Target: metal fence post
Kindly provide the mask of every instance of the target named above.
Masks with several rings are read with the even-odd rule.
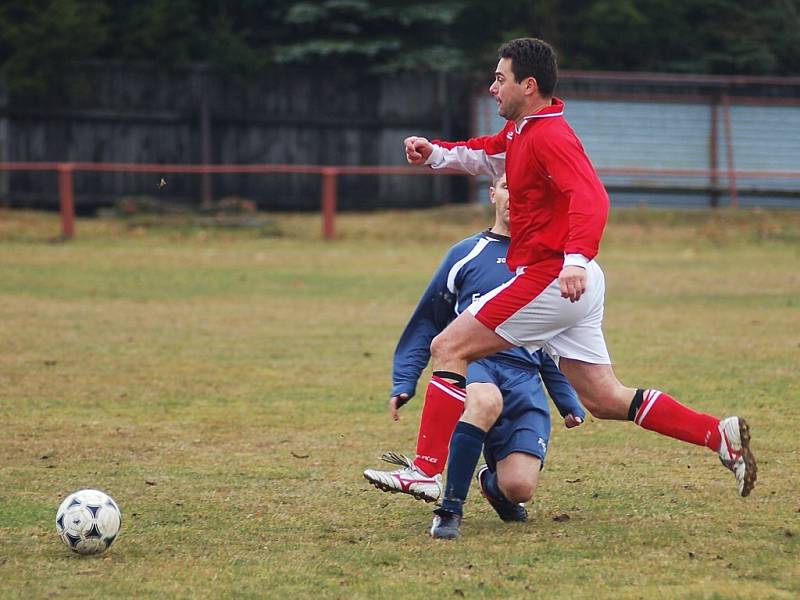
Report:
[[[711,208],[717,208],[719,204],[718,175],[718,168],[719,164],[718,157],[718,112],[719,98],[715,93],[712,97],[710,109],[710,127],[709,160],[710,179],[709,177],[710,191],[709,200]]]
[[[75,211],[74,204],[73,165],[69,163],[59,163],[57,168],[58,174],[59,199],[62,228],[62,239],[67,240],[74,238],[74,221]]]
[[[337,182],[338,170],[334,168],[326,167],[321,170],[322,178],[321,204],[323,220],[323,227],[322,232],[325,240],[330,240],[334,239],[335,233],[334,225],[337,199]]]
[[[207,76],[205,72],[201,75],[203,84],[202,87],[200,105],[201,160],[204,165],[211,164],[211,117],[208,97],[207,84]],[[207,172],[203,172],[201,176],[201,206],[205,209],[210,209],[213,203],[213,196],[211,174]]]
[[[10,148],[9,135],[9,127],[10,119],[5,111],[8,101],[8,97],[1,85],[0,88],[0,161],[4,162],[9,160],[9,152]],[[4,200],[8,198],[9,190],[9,175],[5,170],[0,173],[0,199]]]
[[[733,208],[738,208],[738,193],[734,160],[733,137],[732,131],[730,99],[728,93],[723,93],[722,98],[725,137],[726,143],[726,153],[728,176],[728,182],[731,206]]]

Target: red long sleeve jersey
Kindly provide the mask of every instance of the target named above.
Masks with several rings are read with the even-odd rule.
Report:
[[[508,121],[502,131],[492,136],[473,138],[464,142],[433,142],[447,149],[464,146],[471,152],[495,156],[505,153],[505,166],[510,197],[509,204],[511,243],[506,262],[511,269],[574,253],[581,254],[591,260],[596,256],[608,216],[609,199],[606,191],[577,136],[563,117],[564,102],[554,97],[551,105],[526,118],[519,130],[513,121]]]

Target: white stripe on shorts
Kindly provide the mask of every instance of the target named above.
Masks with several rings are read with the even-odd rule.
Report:
[[[587,266],[587,289],[578,302],[573,303],[561,296],[559,283],[557,278],[535,298],[495,328],[495,332],[510,343],[527,349],[532,352],[544,346],[550,355],[596,364],[612,364],[610,359],[602,331],[605,285],[603,271],[593,259]],[[481,298],[467,309],[474,315],[487,302],[524,273],[523,267],[514,279]]]

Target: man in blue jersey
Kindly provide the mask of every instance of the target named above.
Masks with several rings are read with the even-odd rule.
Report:
[[[434,372],[422,412],[416,458],[412,461],[397,453],[387,452],[383,459],[402,467],[393,471],[365,470],[364,477],[383,491],[406,493],[427,501],[438,501],[442,495],[441,474],[449,452],[447,482],[440,507],[436,510],[431,533],[434,537],[448,539],[458,537],[462,514],[471,478],[483,448],[487,464],[479,470],[478,479],[482,492],[503,521],[526,521],[527,513],[523,504],[533,496],[546,453],[550,430],[550,415],[541,383],[543,379],[568,428],[579,425],[586,416],[575,392],[550,358],[541,350],[532,354],[522,348],[513,348],[472,363],[459,389],[436,385],[438,380],[455,377],[453,373]],[[461,241],[450,249],[426,290],[398,343],[394,359],[393,386],[389,412],[394,419],[399,418],[398,409],[414,395],[419,376],[429,361],[431,340],[478,297],[511,279],[512,275],[506,267],[505,258],[510,239],[508,235],[508,191],[504,175],[494,181],[490,193],[495,209],[495,223],[491,229]]]

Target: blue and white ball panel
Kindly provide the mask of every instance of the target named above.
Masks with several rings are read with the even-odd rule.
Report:
[[[61,540],[74,552],[86,555],[103,553],[115,541],[121,526],[122,517],[119,508],[112,498],[99,490],[87,489],[70,494],[59,507],[56,518],[56,527]]]

